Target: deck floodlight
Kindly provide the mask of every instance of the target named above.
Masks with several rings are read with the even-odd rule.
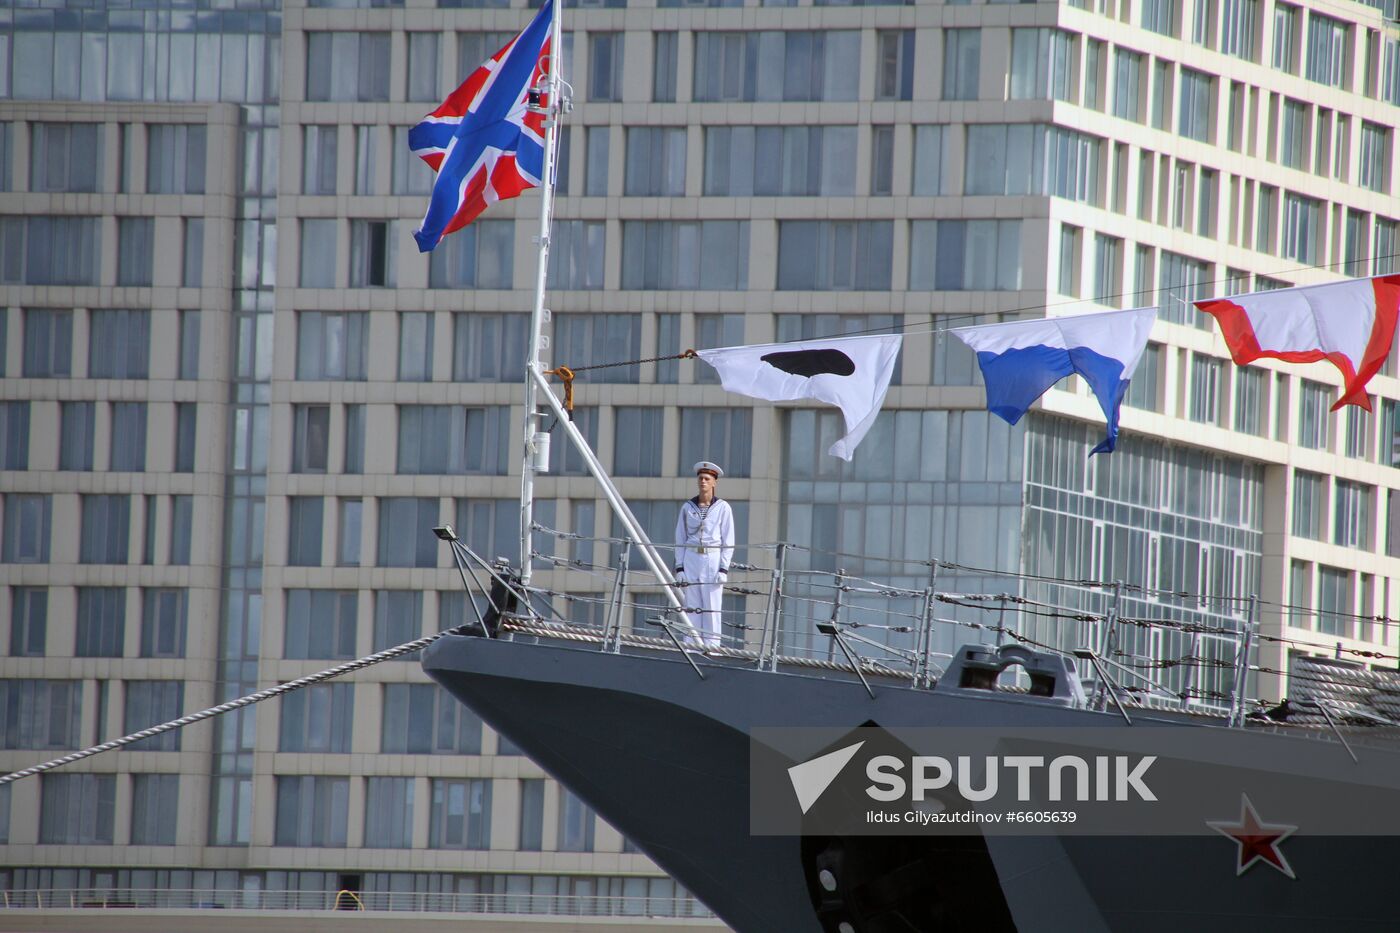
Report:
[[[434,534],[441,540],[447,542],[453,542],[459,540],[453,528],[449,523],[444,525],[432,528]]]

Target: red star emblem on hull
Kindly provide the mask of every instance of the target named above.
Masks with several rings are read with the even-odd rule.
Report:
[[[1268,864],[1289,878],[1297,879],[1293,869],[1279,848],[1281,842],[1296,831],[1297,826],[1262,823],[1246,793],[1242,794],[1240,816],[1238,822],[1206,821],[1209,827],[1236,842],[1238,849],[1237,877],[1258,862]]]

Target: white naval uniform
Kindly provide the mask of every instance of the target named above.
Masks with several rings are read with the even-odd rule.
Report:
[[[721,639],[721,610],[723,583],[734,552],[734,529],[732,509],[727,502],[716,497],[703,515],[697,496],[682,503],[676,526],[676,566],[688,585],[683,591],[682,604],[700,609],[688,623],[700,630],[705,646],[719,646]]]

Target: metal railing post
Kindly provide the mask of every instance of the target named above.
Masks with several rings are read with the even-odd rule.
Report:
[[[923,610],[916,639],[916,665],[913,680],[913,687],[928,689],[931,679],[930,674],[933,618],[936,602],[936,589],[939,561],[935,558],[931,563],[928,585],[925,590]]]
[[[760,638],[758,665],[759,670],[776,670],[777,647],[780,640],[780,623],[782,608],[782,594],[787,548],[787,543],[779,543],[776,550],[775,565],[771,573],[769,599],[765,611],[763,627]]]
[[[845,572],[843,568],[837,568],[836,577],[835,594],[830,619],[831,624],[835,626],[839,625],[839,614],[843,605],[843,600]],[[829,638],[827,661],[834,661],[834,655],[836,639],[834,635]]]
[[[1114,581],[1113,586],[1113,596],[1105,622],[1105,629],[1100,642],[1102,646],[1098,656],[1105,659],[1111,659],[1112,653],[1116,648],[1117,638],[1117,623],[1119,612],[1119,600],[1121,595],[1122,581]],[[1093,701],[1090,705],[1090,709],[1101,710],[1107,707],[1108,692],[1112,687],[1101,675],[1097,684]]]
[[[630,561],[632,542],[631,537],[624,537],[620,553],[617,572],[610,596],[605,623],[604,636],[601,651],[620,652],[620,637],[623,610],[625,602],[625,589]]]
[[[1243,724],[1246,700],[1245,685],[1248,669],[1248,655],[1251,647],[1256,624],[1257,596],[1252,594],[1250,598],[1248,614],[1235,663],[1235,680],[1232,688],[1229,727],[1237,727]]]

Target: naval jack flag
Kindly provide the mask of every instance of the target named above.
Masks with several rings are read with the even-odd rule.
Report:
[[[808,398],[822,401],[842,409],[847,433],[828,449],[831,455],[850,461],[857,446],[873,425],[885,398],[902,343],[902,335],[876,335],[699,350],[695,353],[717,370],[726,391],[772,401],[787,401]]]
[[[465,227],[493,202],[517,196],[542,181],[546,133],[543,86],[545,75],[553,67],[549,62],[554,0],[547,0],[528,26],[474,72],[436,109],[408,132],[409,149],[438,173],[421,227],[413,234],[421,252],[431,251],[444,236]]]

